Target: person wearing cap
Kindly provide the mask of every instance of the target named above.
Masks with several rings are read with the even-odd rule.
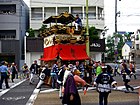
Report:
[[[7,76],[8,69],[7,65],[5,61],[1,62],[2,65],[0,67],[1,80],[0,81],[0,89],[2,89],[2,85],[4,80],[5,80],[5,84],[7,89],[10,88],[8,82],[8,74]]]
[[[110,92],[111,92],[110,88],[113,86],[114,88],[117,84],[117,83],[113,78],[107,71],[107,66],[106,65],[102,65],[102,73],[98,75],[95,81],[95,84],[94,84],[97,88],[97,92],[99,92],[99,105],[108,105],[108,97]]]
[[[87,84],[85,80],[80,77],[81,72],[77,69],[73,71],[74,79],[76,83],[76,85],[82,84],[83,87],[87,85],[85,84]]]

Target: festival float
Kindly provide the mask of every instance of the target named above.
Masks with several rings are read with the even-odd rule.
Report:
[[[67,12],[63,13],[59,14],[61,15],[55,16],[51,16],[42,23],[45,25],[49,25],[49,28],[46,28],[40,31],[40,37],[43,37],[44,39],[44,52],[43,57],[39,60],[41,60],[48,63],[49,67],[53,67],[52,66],[57,60],[58,64],[58,67],[60,67],[63,62],[67,63],[67,61],[69,62],[78,61],[82,60],[81,61],[89,59],[89,58],[86,52],[86,44],[88,40],[88,36],[87,38],[85,34],[86,31],[84,27],[78,27],[78,29],[76,29],[76,26],[72,24],[75,20],[75,17]],[[39,84],[38,84],[37,88],[40,87],[41,84],[45,82],[45,84],[50,85],[51,85],[51,82],[50,77],[49,77],[44,80],[40,80]],[[44,78],[44,75],[43,76]]]
[[[43,57],[39,60],[45,61],[45,62],[57,60],[66,61],[67,61],[85,60],[89,58],[86,52],[86,43],[88,40],[88,39],[85,34],[85,30],[86,31],[84,27],[79,27],[78,30],[76,29],[75,25],[73,25],[74,20],[75,22],[75,17],[71,14],[67,12],[64,13],[59,14],[61,15],[55,16],[51,16],[47,19],[43,21],[43,24],[48,25],[49,25],[49,28],[46,28],[42,31],[40,31],[40,37],[43,37],[44,39],[44,52]]]

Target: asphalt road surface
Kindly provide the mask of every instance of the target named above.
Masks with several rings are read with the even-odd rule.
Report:
[[[29,85],[29,81],[27,80],[22,83],[14,88],[12,88],[6,93],[1,96],[0,97],[0,105],[29,105],[26,103],[30,101],[29,99],[34,95],[33,99],[34,98],[35,99],[34,102],[31,102],[30,105],[62,105],[61,103],[61,99],[59,99],[58,95],[58,91],[57,89],[53,89],[50,87],[46,86],[42,86],[39,93],[35,94],[34,93],[36,85],[38,81],[39,80],[35,80],[34,84],[33,85]],[[107,105],[139,105],[139,94],[129,93],[127,93],[119,91],[112,91],[109,96],[108,100],[109,104]],[[86,94],[85,96],[83,93],[83,91],[79,91],[79,92],[81,99],[82,105],[98,105],[98,99],[99,101],[98,94],[95,90],[91,90],[89,87],[89,89]],[[136,89],[134,91],[138,93],[138,86],[140,86],[140,70],[137,70],[137,77],[136,81],[132,76],[130,84],[131,85]],[[123,90],[125,89],[123,84],[122,77],[118,75],[115,77],[114,77],[115,79],[118,83],[118,87],[122,89]]]
[[[139,94],[138,94],[140,83],[140,70],[137,70],[137,79],[135,80],[132,75],[131,82],[129,84],[133,86],[136,89],[133,91],[137,92],[137,94],[133,93],[127,93],[119,91],[112,91],[109,95],[108,101],[108,105],[139,105]],[[59,99],[58,95],[58,91],[56,90],[53,91],[53,90],[47,87],[48,88],[41,88],[40,92],[37,97],[34,103],[34,105],[62,105],[61,103],[61,99]],[[82,105],[96,105],[100,104],[97,102],[99,101],[98,94],[95,90],[88,90],[86,95],[84,95],[82,91],[79,91],[80,97],[81,97],[81,101]],[[124,83],[123,84],[122,77],[118,75],[115,77],[114,77],[115,79],[118,83],[118,88],[122,88],[120,89],[125,90]]]
[[[0,97],[0,105],[26,105],[26,104],[31,96],[36,86],[37,80],[35,80],[34,84],[29,85],[31,84],[29,84],[29,80],[27,80],[17,86],[13,88],[12,88],[7,92]]]

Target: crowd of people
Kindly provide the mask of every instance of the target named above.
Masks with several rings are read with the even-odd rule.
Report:
[[[99,105],[103,105],[107,105],[108,101],[107,100],[108,96],[111,91],[109,90],[112,86],[116,86],[117,83],[114,79],[114,77],[118,75],[123,78],[122,79],[127,92],[130,91],[134,91],[134,89],[133,87],[129,85],[130,79],[131,81],[132,76],[134,76],[134,79],[137,79],[136,75],[134,62],[130,62],[130,65],[126,64],[126,62],[121,62],[123,63],[119,64],[116,62],[114,63],[114,67],[113,67],[109,65],[104,62],[99,62],[101,61],[95,62],[91,60],[88,62],[84,61],[66,62],[59,67],[57,61],[51,66],[50,66],[47,64],[44,65],[42,75],[40,75],[40,81],[37,87],[38,88],[42,87],[41,86],[41,84],[43,84],[46,78],[49,80],[50,84],[52,88],[59,88],[60,90],[61,91],[59,95],[60,98],[62,98],[62,102],[63,104],[72,105],[80,105],[80,99],[78,94],[77,87],[82,87],[83,89],[83,90],[89,86],[93,86],[97,87],[97,91],[99,92]],[[78,97],[78,100],[75,100],[74,97]],[[60,88],[65,88],[64,91],[62,92],[63,89]],[[79,99],[79,103],[74,101],[78,101]],[[49,78],[51,78],[51,80],[50,82]],[[71,104],[69,104],[67,103],[71,103]],[[72,103],[76,103],[74,104],[72,104]],[[48,81],[47,82],[49,85]],[[106,88],[101,88],[104,87]]]
[[[30,67],[25,63],[24,64],[20,70],[18,70],[16,65],[17,64],[13,63],[11,65],[6,62],[5,61],[1,62],[0,70],[1,76],[0,85],[0,89],[2,89],[2,86],[4,79],[6,88],[9,88],[8,79],[10,79],[13,83],[15,78],[21,78],[28,79],[30,84],[33,84],[34,80],[34,76],[37,75],[38,78],[39,76],[39,81],[37,87],[35,88],[40,88],[42,84],[47,82],[47,85],[51,86],[53,88],[57,88],[60,90],[59,95],[60,98],[62,98],[62,102],[63,104],[72,105],[81,105],[80,97],[78,92],[77,87],[82,87],[84,91],[89,86],[93,86],[97,87],[97,91],[99,92],[99,105],[107,105],[108,101],[107,100],[108,96],[111,91],[107,88],[110,88],[117,85],[117,83],[114,79],[114,76],[117,76],[117,74],[122,77],[125,86],[127,91],[134,91],[133,87],[129,85],[131,79],[133,75],[135,80],[136,79],[137,79],[136,75],[135,66],[134,62],[130,62],[130,64],[129,65],[124,62],[123,61],[120,65],[116,62],[114,63],[114,67],[113,67],[109,65],[104,62],[99,62],[101,61],[96,62],[91,60],[87,62],[87,61],[64,62],[63,61],[61,67],[56,60],[52,65],[50,65],[46,63],[42,66],[38,65],[36,59]]]

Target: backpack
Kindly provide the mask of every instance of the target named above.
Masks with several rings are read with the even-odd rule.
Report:
[[[110,78],[109,74],[105,73],[104,72],[101,76],[101,83],[104,84],[108,84],[110,80]]]

